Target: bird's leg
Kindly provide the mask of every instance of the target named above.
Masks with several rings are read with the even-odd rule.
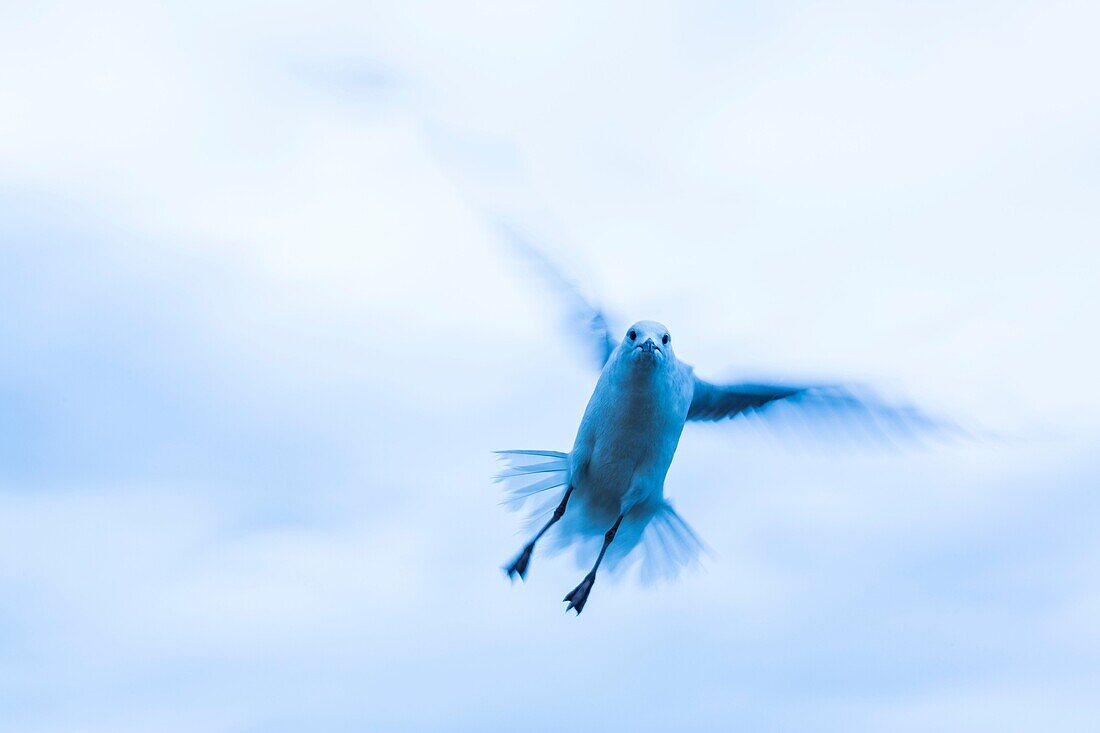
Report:
[[[505,570],[509,577],[513,578],[518,575],[521,579],[525,579],[529,562],[536,542],[563,516],[570,496],[574,488],[570,485],[565,492],[561,501],[555,510],[552,517],[524,547],[515,559]]]
[[[595,579],[596,572],[609,546],[614,539],[617,531],[623,519],[623,515],[619,515],[612,527],[605,533],[604,542],[594,565],[592,569],[575,589],[568,594],[562,601],[570,602],[566,610],[575,609],[578,616],[582,612]]]

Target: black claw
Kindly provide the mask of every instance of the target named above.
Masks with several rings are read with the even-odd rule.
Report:
[[[513,580],[518,575],[521,580],[525,580],[526,575],[533,548],[532,544],[524,547],[524,548],[511,565],[505,568],[506,573]]]

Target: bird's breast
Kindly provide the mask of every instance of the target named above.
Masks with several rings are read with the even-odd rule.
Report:
[[[677,383],[677,374],[671,370],[666,374],[657,374],[647,379],[629,379],[630,375],[613,375],[598,386],[587,411],[578,436],[578,445],[587,451],[593,470],[617,474],[653,468],[662,476],[672,459],[686,416],[688,399]]]

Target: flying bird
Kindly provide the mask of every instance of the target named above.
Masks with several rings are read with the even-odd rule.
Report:
[[[841,385],[743,383],[715,384],[697,377],[692,366],[678,359],[670,330],[652,319],[635,322],[617,338],[611,335],[604,312],[581,296],[578,290],[515,229],[502,224],[506,237],[569,302],[602,371],[582,418],[572,448],[568,453],[546,450],[506,450],[497,452],[507,465],[499,476],[514,503],[542,500],[532,513],[534,534],[505,569],[509,577],[525,579],[536,543],[552,538],[555,549],[600,543],[592,568],[563,601],[579,615],[585,607],[601,565],[619,566],[641,559],[643,576],[669,576],[696,560],[704,545],[664,496],[664,482],[687,421],[719,421],[755,412],[766,413],[780,402],[812,411],[849,412],[881,429],[885,424],[903,430],[932,423],[913,408],[890,408]],[[541,522],[552,505],[553,512]]]

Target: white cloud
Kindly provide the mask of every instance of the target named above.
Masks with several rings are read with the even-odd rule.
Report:
[[[1100,392],[1090,386],[1100,361],[1095,341],[1096,175],[1095,9],[1088,5],[680,7],[316,5],[55,5],[0,10],[0,357],[2,544],[4,718],[26,730],[359,728],[559,729],[565,719],[596,727],[722,729],[735,718],[756,729],[876,729],[904,723],[994,729],[1060,705],[1062,730],[1083,729],[1093,706],[1080,689],[1097,658],[1086,569],[1098,552],[1087,518]],[[567,446],[592,382],[549,310],[554,300],[522,277],[485,225],[486,212],[518,216],[623,317],[658,317],[673,327],[682,355],[717,377],[728,367],[861,377],[1008,434],[1008,440],[897,454],[792,449],[743,427],[689,431],[669,478],[669,494],[717,552],[706,572],[669,589],[603,584],[580,622],[564,618],[557,600],[576,580],[569,562],[540,562],[524,588],[508,588],[497,568],[517,542],[488,482],[490,448]]]

